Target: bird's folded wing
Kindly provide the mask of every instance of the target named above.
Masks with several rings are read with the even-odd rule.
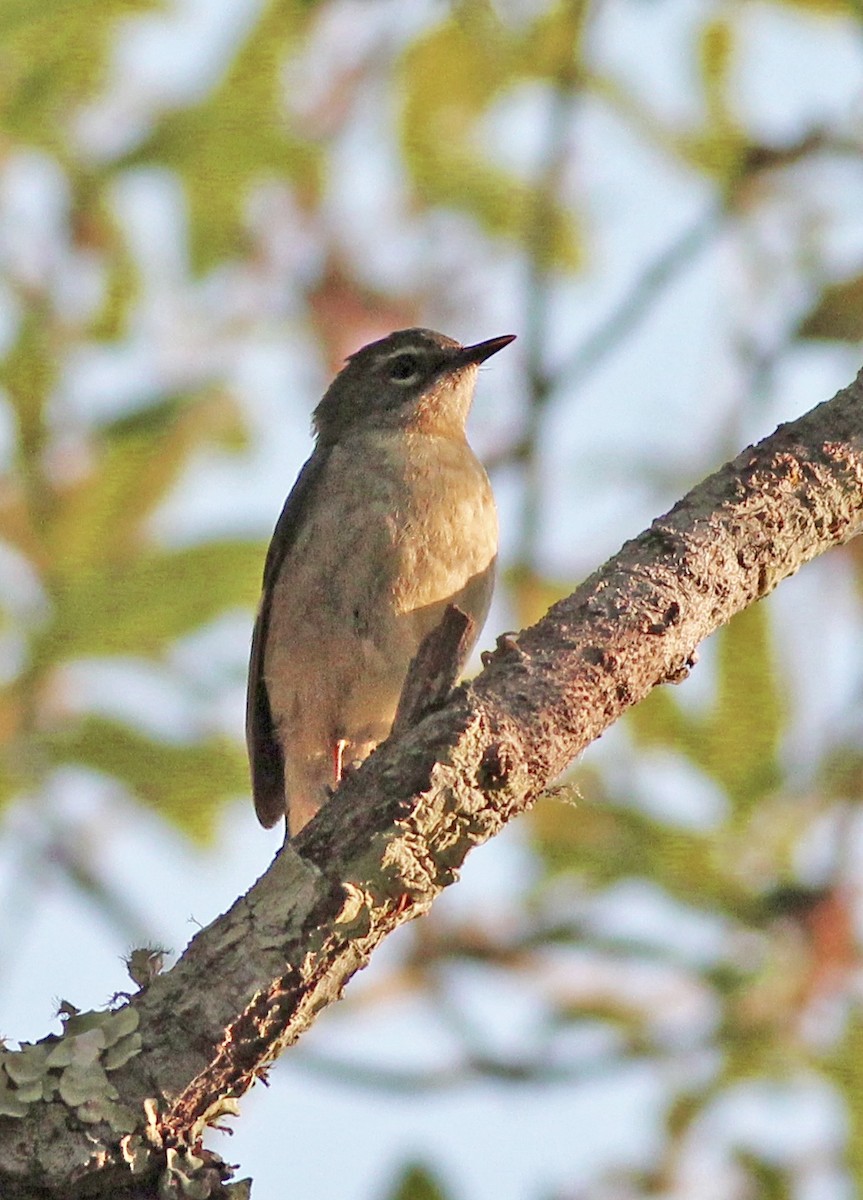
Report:
[[[294,543],[324,472],[329,453],[324,449],[318,449],[311,456],[300,473],[286,501],[275,528],[265,561],[262,595],[253,634],[248,679],[246,709],[246,738],[251,771],[253,795],[257,816],[263,826],[269,828],[286,814],[286,802],[284,784],[284,755],[274,727],[264,673],[264,666],[274,586],[284,560]]]

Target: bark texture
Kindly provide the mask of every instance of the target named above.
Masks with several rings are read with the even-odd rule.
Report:
[[[424,913],[442,889],[454,881],[466,854],[526,808],[592,740],[657,684],[681,678],[703,639],[810,559],[857,534],[863,526],[863,372],[854,383],[798,421],[787,424],[708,478],[527,631],[500,637],[479,678],[457,689],[445,704],[378,749],[233,909],[197,934],[176,966],[135,997],[143,1050],[110,1076],[125,1103],[138,1113],[149,1096],[158,1100],[158,1134],[164,1146],[193,1145],[228,1097],[240,1097],[285,1047],[294,1042],[396,925]],[[122,1195],[123,1165],[118,1170],[117,1137],[99,1126],[84,1126],[58,1101],[33,1106],[24,1119],[0,1118],[0,1196]]]

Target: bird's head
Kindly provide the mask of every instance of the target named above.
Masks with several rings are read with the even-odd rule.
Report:
[[[506,335],[468,346],[437,332],[419,328],[396,331],[379,341],[368,344],[350,356],[345,366],[333,381],[314,412],[314,425],[320,443],[330,444],[355,431],[371,428],[415,428],[454,434],[462,433],[470,406],[479,365],[513,340],[515,335]]]

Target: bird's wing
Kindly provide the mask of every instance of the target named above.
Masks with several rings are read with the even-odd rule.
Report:
[[[264,663],[274,587],[284,560],[296,540],[300,525],[313,493],[322,477],[329,453],[317,448],[303,467],[286,501],[275,528],[267,553],[264,570],[262,595],[252,638],[246,702],[246,740],[250,764],[254,802],[258,819],[265,828],[271,827],[287,813],[284,786],[284,755],[274,727],[264,675]]]

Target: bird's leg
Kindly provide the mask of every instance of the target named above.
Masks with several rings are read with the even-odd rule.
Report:
[[[342,778],[344,766],[343,761],[344,752],[347,745],[347,740],[342,738],[337,740],[333,747],[333,759],[332,763],[333,771],[334,787],[338,787]]]

